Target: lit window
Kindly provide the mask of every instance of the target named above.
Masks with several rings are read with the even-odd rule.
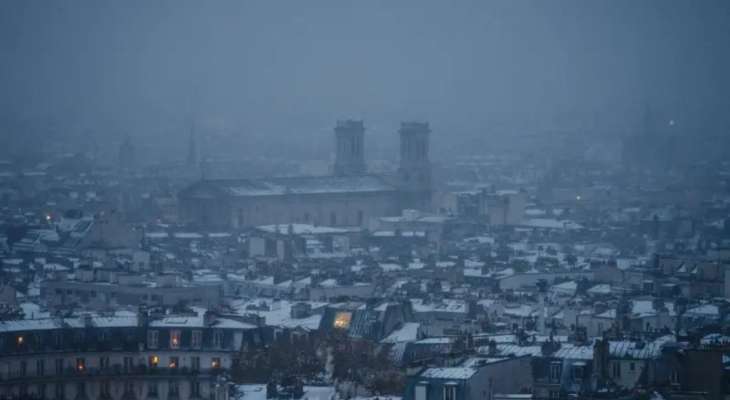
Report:
[[[159,356],[155,355],[151,356],[150,355],[149,362],[150,367],[156,367],[159,363]]]
[[[24,344],[25,339],[24,338],[23,336],[17,336],[17,344],[20,345]]]
[[[168,366],[170,368],[177,368],[179,364],[179,360],[178,357],[170,357],[169,363]]]
[[[172,330],[170,333],[170,348],[175,349],[181,348],[180,347],[181,337],[181,333],[180,330]]]
[[[77,358],[76,361],[76,367],[77,371],[81,372],[85,370],[85,359],[83,358]]]
[[[338,329],[345,329],[349,328],[351,320],[352,314],[348,312],[340,312],[336,314],[334,322],[334,327]]]
[[[213,357],[211,363],[211,367],[214,369],[220,368],[221,367],[221,363],[220,358],[216,357]]]

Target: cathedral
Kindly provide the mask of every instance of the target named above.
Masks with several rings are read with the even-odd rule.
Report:
[[[336,153],[332,176],[275,177],[260,179],[202,179],[179,192],[180,221],[208,228],[242,228],[261,225],[297,223],[330,226],[365,226],[370,218],[399,215],[403,209],[430,210],[432,201],[431,168],[428,154],[430,129],[428,123],[414,122],[403,122],[399,128],[400,146],[400,161],[398,170],[391,174],[379,175],[368,174],[364,148],[365,127],[362,121],[346,120],[337,123],[334,130]]]

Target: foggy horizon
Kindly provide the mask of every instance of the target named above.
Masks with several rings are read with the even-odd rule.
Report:
[[[369,134],[393,139],[400,120],[428,120],[435,128],[435,143],[458,142],[458,138],[498,137],[559,131],[585,131],[600,135],[624,136],[639,129],[647,106],[665,121],[676,120],[684,135],[717,135],[730,127],[728,109],[730,57],[726,48],[730,38],[730,4],[722,1],[566,1],[477,1],[448,4],[435,1],[377,2],[206,2],[176,1],[132,2],[86,1],[59,3],[36,1],[7,1],[0,4],[0,78],[0,129],[14,136],[33,129],[62,137],[92,137],[116,139],[131,135],[139,141],[177,141],[187,137],[192,119],[201,132],[223,132],[245,141],[285,145],[291,141],[307,145],[306,137],[328,136],[337,119],[365,119]]]

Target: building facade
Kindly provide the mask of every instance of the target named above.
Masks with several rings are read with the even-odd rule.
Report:
[[[400,167],[395,175],[368,175],[364,154],[364,126],[362,121],[339,121],[335,129],[336,158],[332,176],[289,177],[248,180],[201,180],[184,189],[179,195],[181,221],[204,227],[239,228],[263,225],[299,223],[330,226],[365,226],[370,218],[398,215],[402,209],[412,208],[426,210],[430,209],[432,192],[430,162],[428,157],[430,129],[428,123],[403,122],[400,131],[401,154]]]

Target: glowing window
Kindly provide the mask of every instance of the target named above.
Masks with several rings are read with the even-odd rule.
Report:
[[[180,330],[172,330],[170,333],[170,348],[174,349],[178,349],[180,346],[181,338],[181,334]]]
[[[338,312],[335,316],[334,323],[334,327],[338,329],[345,329],[349,328],[352,316],[353,315],[349,312]]]

